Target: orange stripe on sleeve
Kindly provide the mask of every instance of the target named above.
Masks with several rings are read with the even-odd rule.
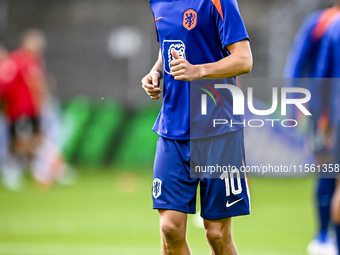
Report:
[[[312,32],[312,35],[315,40],[320,40],[323,36],[327,30],[332,24],[335,21],[340,17],[340,8],[336,6],[325,10],[321,15],[317,24]]]
[[[222,9],[221,3],[220,0],[211,0],[218,11],[222,18],[223,21],[224,19]]]

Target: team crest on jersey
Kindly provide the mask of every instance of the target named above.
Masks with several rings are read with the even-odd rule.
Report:
[[[162,52],[163,57],[164,69],[168,74],[171,74],[171,61],[175,59],[173,57],[172,55],[172,51],[174,51],[181,57],[185,59],[186,59],[185,50],[185,44],[180,40],[167,40],[163,41],[163,54]]]
[[[183,25],[187,30],[191,30],[196,27],[197,21],[197,13],[196,11],[192,9],[189,9],[185,11],[183,15]]]
[[[153,196],[156,200],[161,194],[162,181],[158,178],[155,178],[153,181],[153,191],[152,189]]]

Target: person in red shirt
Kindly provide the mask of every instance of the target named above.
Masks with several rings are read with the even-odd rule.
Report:
[[[14,190],[18,185],[18,180],[24,167],[34,156],[34,152],[41,143],[40,117],[41,113],[41,109],[46,91],[46,78],[42,56],[46,46],[46,40],[44,34],[39,30],[35,29],[31,29],[26,31],[23,35],[20,47],[6,56],[0,63],[0,99],[4,113],[8,122],[10,137],[10,148],[7,166],[3,168],[13,172],[7,182]]]

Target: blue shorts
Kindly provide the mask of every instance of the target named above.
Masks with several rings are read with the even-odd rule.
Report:
[[[245,165],[243,129],[238,131],[208,138],[193,140],[174,140],[161,137],[158,138],[157,146],[154,165],[153,186],[152,193],[154,209],[162,209],[175,210],[186,213],[192,214],[196,212],[196,196],[198,184],[200,184],[201,212],[201,216],[205,219],[212,220],[250,214],[250,199],[248,181],[246,174],[239,170]],[[228,168],[232,171],[219,173],[220,178],[214,178],[214,175],[208,175],[191,178],[190,174],[196,171],[198,166],[202,171],[205,167],[214,167],[215,174],[217,169]]]

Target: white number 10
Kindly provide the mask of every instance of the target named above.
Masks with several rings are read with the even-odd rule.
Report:
[[[226,192],[226,196],[230,196],[231,195],[230,193],[234,194],[232,195],[237,195],[242,193],[242,189],[240,173],[238,169],[236,168],[231,168],[233,169],[229,172],[227,171],[223,173],[220,177],[220,179],[225,181]],[[236,184],[237,184],[235,188],[235,177],[236,179]]]

